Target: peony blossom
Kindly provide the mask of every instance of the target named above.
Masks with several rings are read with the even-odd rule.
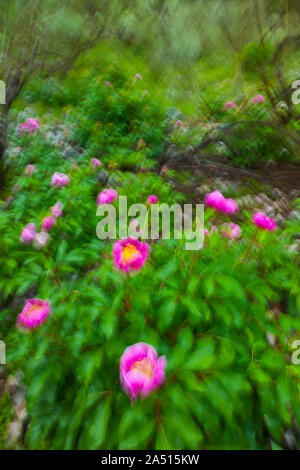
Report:
[[[154,347],[146,343],[140,342],[126,348],[120,360],[120,378],[121,386],[131,399],[133,403],[139,394],[143,398],[161,386],[165,379],[166,357],[164,356],[159,357]]]
[[[154,204],[159,202],[157,201],[159,201],[157,196],[155,195],[151,195],[149,196],[148,197],[146,203],[148,205]]]
[[[62,173],[55,172],[52,177],[51,181],[51,185],[52,187],[55,186],[63,187],[69,184],[69,178],[66,174]]]
[[[220,212],[222,212],[228,215],[231,215],[239,211],[239,209],[237,205],[233,199],[225,198],[221,192],[217,190],[214,191],[210,193],[208,193],[205,197],[204,203],[208,206],[213,208]]]
[[[44,218],[42,222],[42,228],[44,231],[48,231],[52,228],[55,223],[56,219],[55,218],[51,216],[48,216]]]
[[[32,164],[28,164],[25,169],[25,175],[28,176],[29,176],[36,171],[36,166]]]
[[[26,225],[22,231],[20,238],[20,242],[23,243],[28,244],[32,243],[35,237],[36,233],[36,227],[34,223],[30,223]]]
[[[102,165],[101,161],[96,158],[92,158],[90,162],[90,166],[94,169],[98,168],[96,167],[101,167]]]
[[[276,229],[277,225],[274,219],[273,219],[262,212],[258,212],[253,215],[253,219],[252,220],[253,222],[257,227],[265,229],[269,231],[272,231]]]
[[[223,111],[225,111],[229,109],[236,108],[236,106],[234,102],[233,101],[230,101],[226,102],[223,108]]]
[[[22,134],[27,133],[35,134],[41,127],[38,120],[35,118],[27,118],[26,121],[18,125],[18,132]]]
[[[205,205],[210,206],[208,207],[216,208],[220,206],[220,204],[222,204],[224,200],[225,199],[223,195],[219,190],[216,190],[212,192],[207,194],[205,197],[204,201]]]
[[[110,189],[105,189],[101,191],[98,195],[97,200],[97,205],[106,204],[112,203],[117,197],[118,199],[118,193],[112,188],[108,188]]]
[[[222,235],[226,236],[227,237],[231,240],[233,240],[238,239],[241,235],[241,230],[240,226],[234,223],[224,223],[222,226]]]
[[[263,95],[259,94],[251,98],[250,103],[256,105],[260,103],[264,103],[265,101],[265,97]]]
[[[45,301],[37,298],[32,298],[27,300],[20,315],[18,316],[17,323],[25,327],[30,329],[38,327],[41,324],[46,320],[48,316],[51,312],[51,308],[49,300]]]
[[[134,78],[133,80],[133,84],[135,84],[137,80],[141,80],[141,81],[143,80],[141,75],[140,73],[136,73]]]
[[[183,122],[181,120],[177,120],[174,126],[174,129],[177,129],[179,127],[183,127]]]
[[[34,240],[34,244],[37,249],[40,249],[45,246],[48,242],[50,237],[47,231],[42,231],[38,233],[37,233]]]
[[[58,217],[62,217],[62,208],[63,206],[61,202],[59,200],[52,208],[52,213],[51,211],[52,217],[56,218]]]
[[[225,198],[224,200],[220,205],[218,210],[226,214],[227,215],[232,215],[238,212],[239,210],[239,209],[236,203],[233,199],[229,198]]]
[[[144,265],[146,261],[149,256],[150,249],[149,245],[145,242],[140,242],[137,238],[128,236],[126,239],[122,239],[115,242],[113,246],[113,253],[114,263],[116,267],[126,272],[132,271],[133,270],[137,271],[141,269]]]

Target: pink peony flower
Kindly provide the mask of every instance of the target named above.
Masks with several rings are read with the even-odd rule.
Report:
[[[105,189],[101,191],[98,195],[97,200],[97,205],[103,204],[107,204],[112,203],[117,197],[118,199],[118,193],[112,188],[108,188],[110,189]]]
[[[133,270],[137,271],[141,269],[144,265],[146,261],[149,256],[150,249],[149,245],[145,242],[140,242],[137,238],[133,237],[127,237],[126,239],[122,239],[115,242],[113,246],[113,251],[114,263],[116,267],[126,272],[132,271]]]
[[[177,129],[179,127],[183,127],[183,122],[181,120],[177,120],[174,126],[174,129]]]
[[[66,174],[62,173],[55,172],[52,177],[51,181],[51,185],[52,187],[55,186],[63,187],[69,184],[69,178]]]
[[[149,196],[148,197],[146,203],[148,205],[154,204],[159,202],[157,201],[159,201],[157,196],[155,195],[151,195]]]
[[[232,215],[238,212],[239,210],[239,209],[236,203],[233,199],[229,199],[225,198],[223,202],[220,203],[218,210],[226,214],[227,215]]]
[[[44,218],[42,222],[42,228],[44,231],[48,231],[52,228],[55,223],[56,219],[55,218],[51,216],[48,216]]]
[[[120,360],[120,380],[122,388],[126,392],[133,402],[137,397],[139,395],[144,398],[163,384],[165,378],[166,358],[165,356],[158,357],[158,355],[154,347],[146,343],[140,342],[126,348]]]
[[[34,223],[30,223],[26,225],[22,231],[20,238],[20,242],[23,243],[28,244],[32,243],[35,237],[36,233],[36,228]]]
[[[50,237],[47,231],[42,231],[38,233],[37,233],[34,240],[35,247],[38,249],[40,249],[45,246],[48,242]]]
[[[27,118],[25,122],[18,125],[18,132],[22,134],[26,133],[25,132],[29,133],[34,134],[38,131],[37,130],[41,128],[41,127],[38,120],[34,118]]]
[[[20,315],[18,316],[17,323],[25,327],[30,329],[38,327],[39,325],[43,323],[51,312],[51,307],[49,301],[45,301],[37,298],[32,298],[27,300]]]
[[[36,171],[36,166],[32,164],[28,164],[25,169],[25,174],[26,176],[30,176],[32,173]]]
[[[259,94],[251,98],[250,103],[256,105],[260,103],[264,103],[265,101],[265,97],[263,95]]]
[[[241,235],[241,230],[240,226],[234,223],[225,223],[221,226],[223,227],[222,231],[222,235],[223,235],[227,237],[231,240],[238,239]]]
[[[228,215],[231,215],[239,211],[239,209],[237,205],[233,199],[228,199],[224,197],[220,191],[216,190],[207,194],[205,197],[204,203],[220,212],[222,212]]]
[[[94,169],[98,167],[101,167],[102,165],[101,161],[96,158],[92,158],[90,162],[90,166]]]
[[[233,101],[230,101],[226,102],[223,108],[223,111],[225,111],[229,109],[236,108],[236,106],[234,102]]]
[[[63,206],[61,202],[60,201],[58,202],[53,206],[52,211],[52,215],[54,218],[61,217],[62,217],[63,213],[62,215],[62,208]]]
[[[140,73],[136,73],[134,78],[133,80],[133,84],[135,84],[137,80],[137,79],[142,81],[143,80],[141,75]]]
[[[224,203],[225,198],[221,192],[218,190],[216,190],[212,192],[207,194],[205,197],[204,202],[207,206],[214,208],[220,207],[220,205]]]
[[[257,227],[265,229],[269,231],[272,231],[276,229],[277,225],[274,219],[273,219],[262,212],[258,212],[253,215],[253,219],[252,220],[253,222]]]

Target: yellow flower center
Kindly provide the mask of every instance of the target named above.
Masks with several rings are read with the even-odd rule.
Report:
[[[149,379],[152,378],[154,371],[154,367],[152,362],[146,358],[143,359],[139,361],[135,361],[132,365],[130,369],[130,370],[134,370],[138,372],[141,372],[149,378]]]
[[[41,306],[39,305],[33,304],[35,305],[32,305],[26,310],[25,315],[26,317],[31,315],[35,312],[40,310],[41,308]]]
[[[139,254],[139,252],[135,246],[129,243],[123,248],[122,257],[124,262],[127,263],[131,261],[133,257],[137,254]]]

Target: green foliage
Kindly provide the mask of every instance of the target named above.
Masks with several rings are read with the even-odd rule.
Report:
[[[93,79],[80,103],[69,111],[65,121],[73,126],[70,142],[82,146],[84,151],[73,160],[62,158],[59,148],[48,142],[42,132],[34,136],[12,136],[14,144],[23,148],[17,159],[8,154],[10,177],[19,187],[8,210],[0,212],[1,245],[0,250],[1,273],[0,277],[1,329],[6,335],[7,361],[10,368],[23,370],[26,388],[26,404],[30,419],[25,444],[31,449],[185,449],[229,448],[260,449],[285,445],[284,433],[295,424],[300,425],[299,398],[300,368],[291,363],[291,343],[300,328],[299,270],[297,256],[288,249],[294,232],[300,230],[299,223],[273,233],[257,232],[246,211],[241,216],[242,239],[233,243],[216,232],[206,239],[201,251],[185,251],[185,240],[159,240],[151,244],[151,258],[140,273],[126,277],[112,266],[112,241],[96,238],[96,197],[104,186],[97,179],[97,172],[89,166],[90,158],[100,156],[114,188],[128,199],[128,205],[146,201],[148,194],[157,194],[161,202],[171,204],[185,200],[155,172],[137,171],[151,168],[161,149],[164,128],[160,106],[143,94],[138,81],[135,85],[114,65]],[[120,386],[119,361],[125,347],[140,341],[153,345],[159,354],[167,357],[166,381],[162,387],[144,400],[132,404]],[[52,229],[50,243],[41,251],[19,244],[20,231],[28,222],[35,222],[39,228],[41,221],[59,199],[63,204],[63,216]],[[25,332],[15,327],[17,317],[29,296],[50,300],[53,312],[39,329]],[[70,185],[64,188],[50,188],[53,171],[63,171],[70,176]],[[23,174],[27,163],[36,163],[38,171],[29,177]],[[205,224],[208,228],[214,223],[212,210],[206,210]],[[276,339],[271,345],[268,341],[268,332]],[[146,145],[137,148],[142,138]],[[136,173],[121,170],[134,169]]]
[[[12,400],[8,392],[6,392],[1,396],[0,397],[0,411],[1,409],[0,418],[0,449],[5,449],[7,446],[6,437],[7,439],[7,428],[9,423],[13,416],[13,405]]]

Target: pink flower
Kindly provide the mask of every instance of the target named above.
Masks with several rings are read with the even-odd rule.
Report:
[[[26,225],[22,231],[20,238],[20,242],[23,243],[28,244],[32,243],[35,237],[36,233],[36,228],[34,223],[30,223]]]
[[[162,385],[165,379],[166,357],[164,356],[159,357],[154,347],[146,343],[140,342],[126,348],[120,360],[120,378],[121,386],[131,399],[132,403],[137,397],[139,395],[144,398]]]
[[[236,106],[234,102],[233,101],[230,101],[226,102],[223,108],[223,111],[225,111],[229,109],[236,108]]]
[[[36,171],[36,166],[32,164],[28,164],[25,169],[25,174],[26,176],[30,176],[32,173]]]
[[[231,215],[239,211],[239,209],[237,205],[233,199],[228,199],[224,197],[220,191],[216,190],[211,193],[208,193],[205,197],[204,203],[220,212],[222,212],[228,215]]]
[[[112,188],[108,188],[110,189],[105,189],[101,191],[98,195],[97,200],[97,205],[103,204],[107,204],[112,203],[117,197],[118,199],[118,193]]]
[[[263,95],[259,94],[251,98],[250,103],[256,105],[260,103],[264,103],[265,101],[265,97]]]
[[[223,227],[222,234],[227,237],[231,240],[238,239],[241,235],[241,230],[240,226],[234,223],[225,223],[221,226]]]
[[[51,312],[51,307],[49,301],[45,301],[37,298],[32,298],[26,301],[22,311],[17,320],[17,324],[20,324],[26,328],[32,329],[37,327],[45,321],[48,316]]]
[[[148,205],[154,204],[159,202],[157,201],[159,201],[157,196],[155,195],[151,195],[149,196],[148,197],[146,203]]]
[[[25,122],[18,125],[18,132],[22,133],[23,135],[26,131],[28,133],[35,134],[41,127],[38,120],[34,118],[27,118]]]
[[[179,127],[183,127],[183,122],[181,120],[177,120],[174,126],[174,129],[177,129]]]
[[[56,219],[55,218],[51,216],[48,216],[44,218],[42,222],[42,228],[44,231],[48,231],[52,228],[55,223]]]
[[[34,240],[35,247],[38,249],[40,249],[48,243],[50,237],[48,233],[46,231],[42,231],[38,233],[37,233]]]
[[[228,199],[226,197],[222,203],[220,203],[218,210],[226,214],[227,215],[232,215],[238,212],[239,210],[239,209],[236,203],[233,199]]]
[[[126,272],[132,271],[133,270],[137,271],[141,269],[144,265],[146,261],[149,256],[150,249],[149,245],[145,242],[140,242],[137,238],[128,236],[126,239],[122,239],[115,242],[113,246],[113,253],[114,263],[116,267]]]
[[[276,229],[277,225],[274,219],[271,218],[262,212],[258,212],[253,215],[253,219],[252,220],[253,222],[257,227],[265,229],[269,231],[272,231]]]
[[[98,167],[101,167],[102,165],[101,161],[96,158],[92,158],[90,162],[91,167],[94,169]]]
[[[143,80],[141,75],[140,73],[136,73],[134,78],[133,80],[133,84],[135,84],[137,80],[138,79],[142,81]]]
[[[216,190],[212,192],[207,194],[205,197],[204,201],[205,205],[206,205],[213,208],[218,208],[223,203],[225,199],[223,195],[219,190]]]
[[[52,215],[54,218],[61,217],[62,217],[63,213],[62,215],[62,208],[63,206],[61,202],[60,201],[58,202],[53,206],[52,211]]]
[[[55,172],[52,177],[51,182],[51,186],[58,186],[63,187],[69,184],[69,178],[66,174],[62,173]]]
[[[214,225],[213,225],[210,230],[210,232],[208,229],[204,228],[204,237],[208,236],[209,237],[214,233],[218,233],[218,228]]]

